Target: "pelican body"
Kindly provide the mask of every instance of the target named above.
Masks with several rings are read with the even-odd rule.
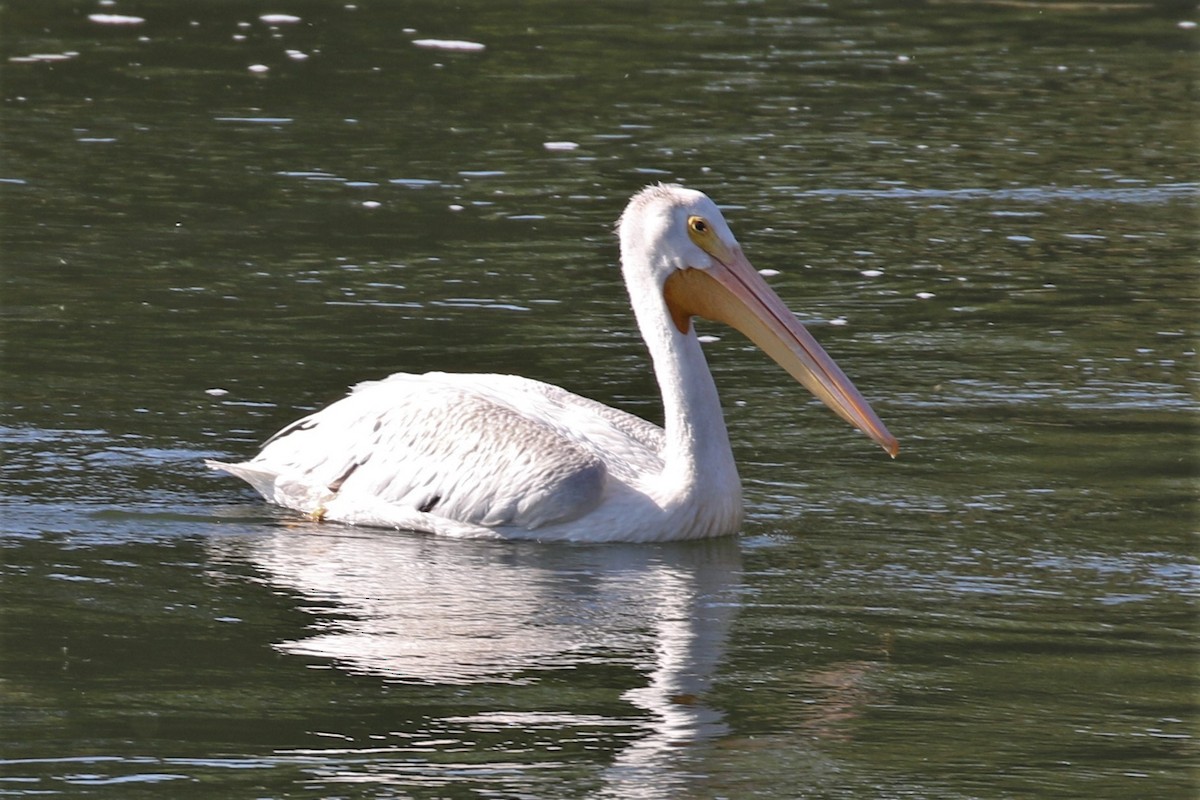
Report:
[[[742,522],[741,488],[716,388],[691,320],[698,315],[737,327],[830,408],[895,456],[899,445],[856,388],[752,267],[714,202],[701,192],[674,185],[655,185],[633,196],[618,223],[623,274],[638,325],[650,353],[663,401],[664,428],[547,383],[511,375],[429,373],[421,375],[402,373],[356,386],[348,396],[284,428],[268,440],[254,459],[233,465],[209,460],[208,465],[244,479],[269,501],[321,520],[455,536],[581,541],[665,541],[730,535]]]

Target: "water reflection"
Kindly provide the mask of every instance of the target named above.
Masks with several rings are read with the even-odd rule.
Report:
[[[303,526],[248,539],[213,543],[217,560],[248,560],[272,586],[296,592],[315,621],[304,636],[275,644],[282,653],[330,661],[345,673],[379,676],[389,683],[442,687],[533,686],[558,671],[573,671],[571,692],[579,692],[579,679],[596,674],[606,687],[631,680],[638,684],[619,695],[631,712],[614,715],[605,704],[558,698],[559,708],[506,708],[491,702],[469,713],[444,716],[436,725],[476,735],[553,730],[556,741],[582,729],[621,729],[613,761],[604,768],[604,783],[620,797],[649,796],[636,787],[661,786],[680,779],[677,762],[692,748],[727,732],[722,713],[705,702],[714,674],[724,655],[729,627],[736,613],[741,576],[740,553],[736,539],[656,546],[556,546],[454,541],[376,531],[319,529]]]

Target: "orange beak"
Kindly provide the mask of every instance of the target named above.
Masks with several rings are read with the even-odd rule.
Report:
[[[730,248],[712,236],[696,242],[718,262],[709,269],[688,268],[676,271],[666,281],[663,292],[674,323],[684,334],[691,328],[691,317],[696,315],[730,325],[743,333],[837,414],[870,437],[894,458],[898,454],[899,444],[845,374],[760,276],[739,248]]]

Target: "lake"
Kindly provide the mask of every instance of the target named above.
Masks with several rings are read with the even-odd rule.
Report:
[[[1199,659],[1197,253],[1200,238],[1195,7],[1178,3],[622,2],[574,3],[72,2],[48,1],[1,8],[3,159],[0,165],[4,491],[0,531],[0,792],[8,796],[327,798],[1193,798],[1197,792]],[[746,521],[739,537],[658,546],[471,542],[320,524],[265,504],[243,484],[204,469],[204,458],[244,459],[281,426],[340,397],[352,384],[401,371],[513,372],[537,378],[660,422],[659,395],[620,280],[613,224],[631,193],[660,180],[703,189],[720,205],[751,259],[853,380],[902,444],[895,462],[828,412],[734,330],[701,324],[745,488]]]

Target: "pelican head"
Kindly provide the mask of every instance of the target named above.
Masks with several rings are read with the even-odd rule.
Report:
[[[657,292],[668,313],[676,336],[695,337],[691,318],[698,316],[727,324],[741,331],[833,411],[874,440],[894,458],[900,446],[849,379],[751,265],[715,203],[703,193],[675,185],[655,185],[633,196],[618,224],[623,266],[631,293],[649,291]]]

